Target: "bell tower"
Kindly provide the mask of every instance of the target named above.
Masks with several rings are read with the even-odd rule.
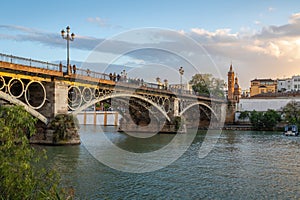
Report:
[[[235,85],[234,80],[234,72],[232,67],[232,63],[230,66],[230,69],[228,73],[228,89],[227,100],[229,101],[233,101],[234,99],[234,83]]]
[[[238,103],[239,103],[239,101],[241,94],[241,90],[238,82],[238,78],[236,77],[235,77],[234,90],[233,97],[235,102]]]

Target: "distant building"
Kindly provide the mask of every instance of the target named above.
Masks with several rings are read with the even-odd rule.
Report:
[[[235,74],[233,70],[232,63],[228,72],[228,76],[227,95],[228,105],[226,115],[225,123],[230,124],[230,123],[234,123],[235,117],[235,113],[238,108],[238,104],[241,96],[241,89],[239,86],[238,79],[239,78],[235,77]]]
[[[276,93],[277,91],[277,80],[269,79],[253,79],[255,80],[251,80],[250,95],[251,97],[259,94],[268,93]]]
[[[277,82],[277,92],[287,92],[292,91],[292,80],[291,78],[288,78],[284,79],[278,79]]]
[[[241,96],[241,89],[238,82],[238,78],[237,77],[236,78],[232,67],[232,63],[230,66],[230,69],[228,73],[228,84],[227,97],[228,101],[233,102],[239,102],[239,100]]]
[[[191,93],[193,92],[192,85],[188,83],[184,83],[186,84],[169,84],[169,87],[172,91],[172,89],[174,90],[178,90],[178,91],[182,88],[183,91],[189,91]]]
[[[292,91],[300,91],[300,75],[295,75],[297,76],[292,76],[291,80],[292,88],[291,86]]]
[[[277,81],[277,92],[291,92],[300,91],[300,75],[295,75],[291,77],[293,78],[279,79]]]
[[[246,98],[250,97],[250,90],[248,89],[243,89],[241,92],[241,98]]]

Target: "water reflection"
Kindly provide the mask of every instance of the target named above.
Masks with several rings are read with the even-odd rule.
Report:
[[[272,198],[281,199],[298,199],[300,195],[300,162],[299,158],[300,148],[300,137],[285,137],[278,133],[271,132],[231,131],[223,131],[216,145],[210,153],[203,159],[198,158],[198,151],[207,132],[199,132],[188,150],[177,160],[169,166],[153,172],[138,174],[121,172],[110,168],[99,162],[91,156],[84,146],[47,147],[49,156],[50,164],[54,165],[62,172],[64,183],[75,188],[77,199],[142,199],[197,199],[201,198],[216,199],[268,199]],[[173,139],[174,135],[159,135],[145,141],[135,139],[116,132],[113,127],[102,128],[111,141],[122,148],[136,152],[147,152],[157,150]],[[81,134],[97,140],[99,128],[91,126],[81,128]],[[117,157],[113,159],[122,161],[123,157]],[[109,150],[104,148],[105,151],[109,157]]]

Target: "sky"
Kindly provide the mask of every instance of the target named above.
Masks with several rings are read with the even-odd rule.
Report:
[[[49,62],[66,61],[66,41],[61,38],[60,31],[69,25],[76,36],[74,41],[70,42],[70,59],[75,63],[79,63],[79,67],[86,68],[101,72],[108,72],[114,70],[117,74],[126,68],[133,78],[141,77],[149,81],[154,81],[158,75],[162,79],[168,79],[170,83],[179,83],[178,69],[182,65],[185,70],[183,81],[188,82],[194,73],[211,73],[215,76],[227,80],[227,74],[231,62],[239,80],[240,86],[244,89],[249,89],[251,79],[258,78],[285,78],[300,74],[300,1],[273,1],[269,0],[261,1],[214,0],[210,1],[198,0],[156,0],[146,1],[132,0],[128,1],[114,0],[56,1],[36,1],[32,0],[20,1],[12,0],[1,2],[0,23],[0,53],[35,59]]]

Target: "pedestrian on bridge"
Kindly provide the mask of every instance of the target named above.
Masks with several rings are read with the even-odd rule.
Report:
[[[61,62],[59,64],[59,71],[62,72],[62,70],[63,66]]]
[[[73,68],[73,74],[76,74],[76,65],[74,63]]]

